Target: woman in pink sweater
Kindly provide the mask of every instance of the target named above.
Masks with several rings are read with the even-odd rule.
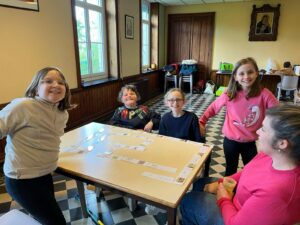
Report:
[[[293,225],[300,222],[300,126],[300,107],[293,105],[283,105],[266,110],[266,116],[261,127],[257,132],[258,136],[258,146],[259,154],[239,172],[230,177],[237,183],[235,194],[228,192],[223,184],[223,178],[218,182],[207,184],[204,189],[208,192],[199,192],[199,190],[194,190],[186,195],[183,199],[181,205],[182,221],[184,225],[211,225],[209,224],[219,225],[223,224],[228,225]]]
[[[225,137],[223,144],[226,162],[226,169],[225,176],[231,175],[237,172],[239,157],[240,153],[245,166],[257,153],[257,150],[255,142],[257,139],[256,131],[260,128],[265,115],[266,109],[280,104],[273,94],[267,88],[261,88],[258,73],[258,66],[253,58],[246,58],[237,62],[233,71],[232,74],[227,91],[215,100],[207,109],[199,120],[201,135],[205,137],[205,127],[208,120],[219,112],[223,106],[226,106],[226,115],[222,131]]]

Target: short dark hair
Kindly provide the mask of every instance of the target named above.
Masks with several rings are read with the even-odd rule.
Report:
[[[271,126],[274,130],[275,135],[274,142],[279,139],[283,139],[287,140],[289,144],[288,151],[289,157],[293,160],[298,164],[300,164],[300,118],[299,120],[300,112],[300,106],[294,105],[289,105],[285,104],[267,109],[266,116],[270,118],[272,122],[271,121]]]
[[[71,104],[71,95],[70,91],[69,86],[63,74],[58,68],[54,67],[45,67],[37,72],[33,78],[25,93],[25,97],[33,98],[37,95],[37,91],[41,80],[46,76],[49,71],[54,70],[58,72],[61,78],[64,82],[66,90],[65,97],[59,102],[58,107],[59,110],[62,111],[73,108],[76,106]]]
[[[134,92],[137,96],[137,100],[138,102],[141,98],[139,93],[135,85],[130,84],[126,84],[128,85],[123,86],[119,92],[118,95],[118,101],[122,103],[122,98],[124,90],[130,90]]]
[[[235,64],[229,83],[227,91],[227,94],[230,100],[234,99],[237,94],[238,91],[242,90],[242,88],[240,84],[235,80],[235,77],[238,69],[243,65],[248,64],[252,64],[258,76],[257,77],[251,88],[250,92],[248,93],[247,98],[249,98],[258,96],[261,92],[261,87],[259,79],[259,72],[258,67],[256,62],[252,57],[248,57],[240,60]]]

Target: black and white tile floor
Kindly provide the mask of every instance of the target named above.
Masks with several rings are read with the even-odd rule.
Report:
[[[131,212],[127,206],[122,196],[109,192],[104,192],[104,195],[96,199],[94,191],[87,190],[86,195],[88,206],[92,211],[98,215],[102,222],[106,225],[165,225],[167,217],[165,213],[160,213],[155,216],[147,215],[144,210],[146,204],[140,203],[135,211]],[[77,196],[77,190],[75,181],[71,179],[58,175],[54,176],[55,196],[66,219],[68,225],[87,225],[94,224],[91,218],[83,218],[81,211],[80,203],[76,196]],[[224,165],[225,163],[222,144],[223,138],[221,131],[225,113],[224,108],[219,114],[209,121],[207,128],[207,132],[206,136],[207,142],[215,146],[212,154],[212,158],[210,170],[210,176],[219,177],[223,176],[225,169]],[[195,113],[200,116],[209,105],[215,98],[213,95],[203,94],[204,95],[194,94],[191,96],[187,93],[187,100],[186,109]],[[20,206],[8,195],[5,189],[5,185],[1,184],[0,187],[0,216],[12,209],[18,209],[22,210]],[[163,96],[160,96],[146,103],[148,106],[157,112],[163,115],[168,110],[163,102]]]

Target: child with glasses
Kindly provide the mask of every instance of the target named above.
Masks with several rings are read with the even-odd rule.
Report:
[[[164,114],[161,120],[159,127],[159,134],[177,138],[205,143],[205,139],[201,136],[198,121],[197,115],[188,111],[182,109],[186,101],[184,92],[178,88],[173,88],[168,91],[165,96],[164,99],[166,105],[171,111]]]
[[[127,128],[132,129],[141,129],[150,133],[152,129],[157,130],[159,126],[160,119],[160,115],[153,111],[146,106],[136,104],[140,100],[140,96],[137,89],[134,85],[125,85],[120,91],[118,97],[118,101],[124,104],[122,107],[117,108],[112,118],[111,119],[110,124]]]
[[[37,72],[26,92],[24,98],[19,98],[14,100],[0,111],[0,138],[7,137],[6,141],[4,169],[6,188],[11,197],[15,200],[29,213],[42,224],[53,225],[65,225],[66,221],[56,201],[54,194],[53,180],[51,173],[56,169],[59,153],[60,137],[64,134],[64,130],[68,119],[68,114],[67,110],[73,107],[70,103],[71,97],[69,87],[62,73],[58,68],[48,67]]]
[[[198,118],[196,114],[182,109],[186,101],[184,92],[178,88],[173,88],[168,91],[165,95],[164,100],[166,105],[171,111],[164,114],[160,122],[159,127],[159,134],[172,137],[204,143],[205,139],[200,134],[200,130],[198,122]],[[155,215],[161,212],[165,212],[165,211],[156,207],[147,204],[145,210],[147,214]],[[204,176],[208,176],[209,168],[210,156],[205,163]]]

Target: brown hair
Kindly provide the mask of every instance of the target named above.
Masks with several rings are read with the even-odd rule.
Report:
[[[242,90],[242,88],[240,84],[235,80],[235,78],[237,71],[242,65],[249,64],[253,65],[254,68],[256,73],[259,74],[259,72],[258,67],[256,61],[252,58],[250,57],[239,60],[235,65],[229,82],[229,83],[227,91],[227,94],[230,99],[231,100],[235,98],[237,94],[238,91]],[[259,77],[258,75],[257,77],[251,88],[250,92],[248,93],[247,98],[255,97],[259,95],[260,94],[262,89],[260,84]]]
[[[279,139],[283,139],[287,140],[289,144],[287,153],[291,159],[295,161],[298,164],[300,164],[300,121],[299,117],[300,113],[300,106],[292,105],[281,105],[267,109],[266,114],[271,120],[271,126],[274,130],[273,144],[272,146],[276,149],[276,143]]]
[[[138,92],[136,87],[135,85],[128,84],[124,86],[123,86],[119,92],[118,95],[118,101],[122,103],[122,98],[124,90],[129,90],[135,93],[137,97],[137,101],[139,101],[141,98],[139,92]]]
[[[59,102],[58,107],[59,110],[62,111],[76,107],[76,105],[72,105],[71,102],[71,95],[68,83],[67,83],[65,78],[63,74],[58,68],[52,67],[47,67],[38,71],[34,77],[33,78],[25,93],[25,97],[33,98],[37,95],[37,91],[41,80],[46,76],[49,71],[54,70],[58,72],[61,78],[64,82],[66,90],[65,97]]]

